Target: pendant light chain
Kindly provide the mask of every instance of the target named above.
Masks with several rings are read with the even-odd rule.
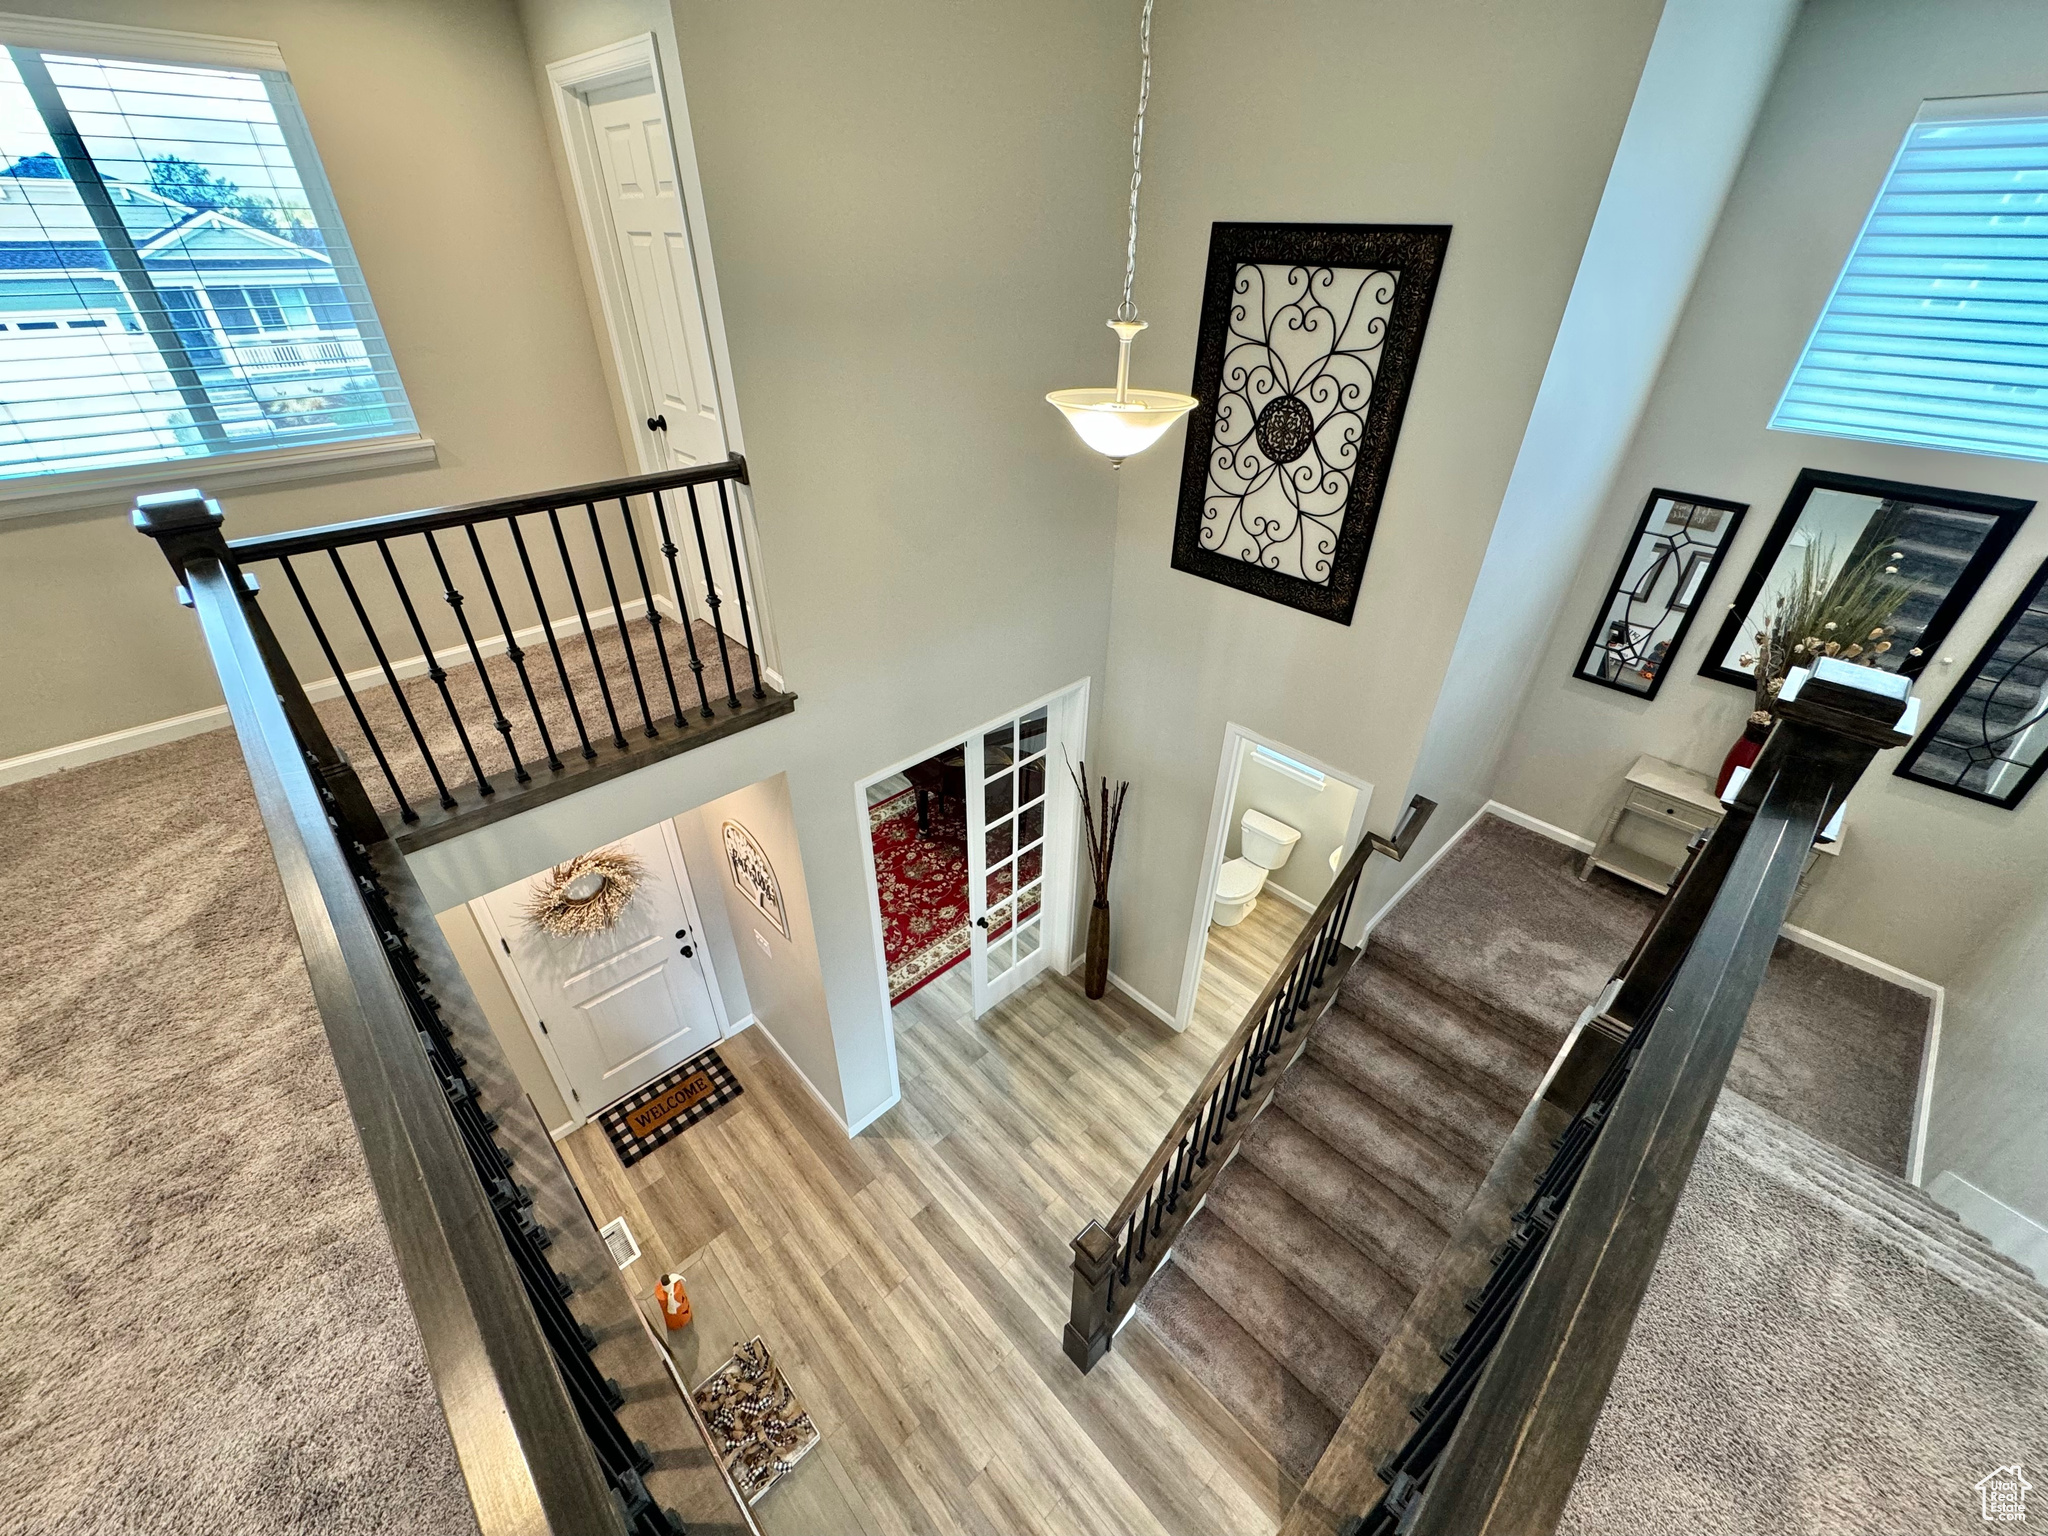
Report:
[[[1153,0],[1144,0],[1141,17],[1140,37],[1141,51],[1141,81],[1133,133],[1133,167],[1129,203],[1129,232],[1122,304],[1115,315],[1119,321],[1136,321],[1137,313],[1133,298],[1138,230],[1139,195],[1142,178],[1142,148],[1150,82],[1150,35]]]

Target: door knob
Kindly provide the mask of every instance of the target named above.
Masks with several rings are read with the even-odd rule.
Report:
[[[988,919],[984,916],[975,920],[975,925],[985,931],[988,927]]]
[[[647,418],[646,422],[647,428],[651,431],[667,431],[667,423],[664,414],[658,414]]]
[[[681,955],[685,958],[691,958],[694,953],[692,946],[686,944],[681,947]]]

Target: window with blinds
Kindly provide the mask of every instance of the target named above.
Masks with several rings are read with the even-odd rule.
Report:
[[[1910,129],[1769,424],[1776,429],[2048,461],[2048,96],[1928,103]]]
[[[281,451],[417,436],[416,424],[285,71],[110,55],[0,35],[0,370],[0,495],[50,486],[50,477],[99,482],[106,472],[162,463],[239,456],[305,457]]]

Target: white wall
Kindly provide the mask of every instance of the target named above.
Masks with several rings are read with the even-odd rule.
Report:
[[[1249,741],[1239,748],[1242,761],[1236,793],[1227,818],[1224,859],[1242,855],[1242,818],[1247,808],[1255,808],[1302,833],[1285,866],[1268,875],[1267,889],[1277,886],[1313,907],[1328,889],[1335,873],[1329,863],[1332,853],[1344,847],[1359,793],[1354,786],[1329,778],[1320,789],[1280,770],[1259,757]]]
[[[1741,728],[1748,692],[1695,675],[1717,627],[1802,466],[2037,499],[2048,487],[2041,465],[1768,431],[1765,423],[1922,98],[2041,90],[2048,78],[2048,8],[2005,0],[1810,0],[1800,17],[1673,346],[1522,708],[1495,793],[1504,802],[1592,836],[1634,756],[1645,750],[1711,772]],[[2048,837],[2048,797],[2038,793],[2015,813],[1893,777],[1899,753],[1883,754],[1852,798],[1841,855],[1816,874],[1794,920],[1835,940],[1947,985],[1969,979],[1972,952],[2011,915],[2035,901]],[[1570,678],[1585,633],[1644,497],[1653,485],[1746,501],[1753,508],[1655,702],[1647,703]],[[2048,512],[2036,511],[1957,625],[1919,690],[1931,711],[2048,551]]]
[[[787,779],[780,774],[675,818],[701,913],[709,923],[711,907],[720,909],[757,1026],[769,1034],[837,1114],[845,1112],[839,1094],[841,1080]],[[737,888],[723,853],[722,826],[731,819],[752,834],[775,871],[791,933],[785,937]]]
[[[304,5],[281,0],[40,0],[37,14],[272,39],[280,44],[423,432],[439,443],[438,465],[224,496],[229,536],[242,536],[597,479],[623,472],[594,336],[575,294],[578,279],[516,15],[506,4],[396,5],[370,0]],[[0,759],[217,706],[221,697],[190,614],[174,602],[168,569],[154,545],[129,527],[127,496],[101,509],[0,522],[0,634],[9,662],[0,672]],[[168,471],[167,485],[206,484],[204,471]]]
[[[437,913],[437,922],[515,1075],[550,1130],[565,1126],[575,1118],[560,1092],[535,1039],[475,917],[466,904]]]
[[[1379,786],[1373,825],[1391,831],[1409,783],[1659,16],[1660,0],[1581,0],[1531,7],[1456,0],[1246,5],[1189,0],[1156,16],[1152,110],[1148,121],[1138,303],[1152,325],[1135,347],[1134,383],[1180,388],[1190,376],[1210,227],[1218,219],[1449,223],[1454,229],[1352,626],[1340,626],[1168,568],[1184,441],[1181,428],[1121,470],[1104,765],[1133,781],[1114,879],[1116,973],[1169,1010],[1182,974],[1223,731],[1231,718]],[[1116,296],[1111,290],[1075,297],[1097,334]],[[1108,377],[1112,351],[1099,341],[1075,384]],[[1132,45],[1117,35],[1116,58],[1127,65]]]
[[[1581,568],[1610,557],[1589,552],[1617,470],[1647,401],[1725,203],[1798,9],[1799,0],[1667,0],[1602,197],[1414,774],[1411,787],[1439,802],[1439,809],[1410,858],[1418,862],[1434,852],[1491,797],[1519,706],[1545,654],[1545,642]],[[1374,911],[1404,878],[1401,868],[1376,860],[1362,907]]]

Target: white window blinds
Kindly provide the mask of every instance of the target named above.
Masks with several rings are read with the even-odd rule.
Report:
[[[1777,429],[2048,461],[2048,98],[2036,96],[1928,103],[1908,134],[1771,420]]]
[[[42,477],[416,435],[415,422],[285,71],[103,56],[0,33],[0,357],[0,488]]]

